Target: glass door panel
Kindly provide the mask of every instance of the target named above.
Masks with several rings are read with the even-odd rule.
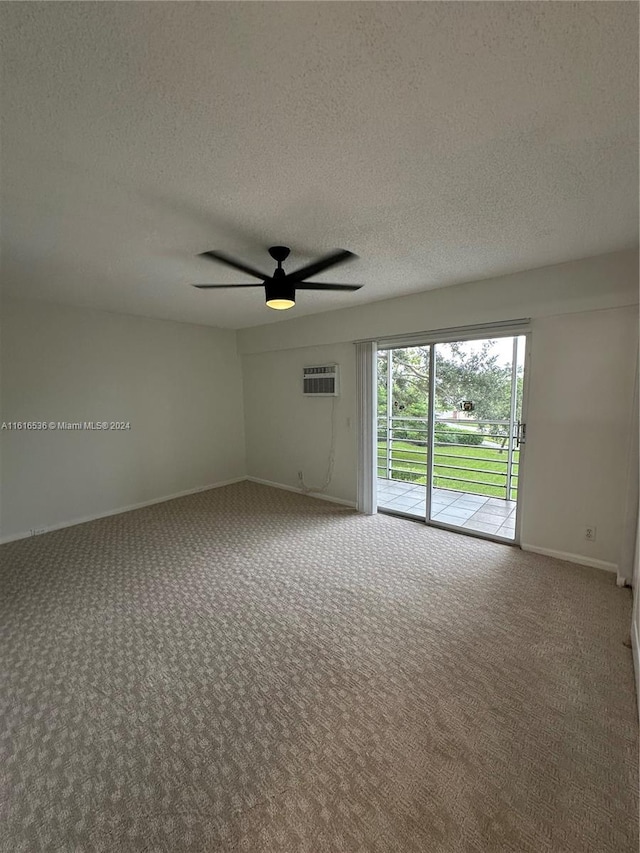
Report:
[[[432,397],[434,413],[432,461],[429,472],[430,494],[428,520],[434,522],[511,540],[515,540],[520,454],[520,427],[526,337],[520,336],[435,344]]]
[[[378,355],[377,464],[377,499],[379,508],[425,519],[429,432],[428,404],[430,345],[379,351]]]

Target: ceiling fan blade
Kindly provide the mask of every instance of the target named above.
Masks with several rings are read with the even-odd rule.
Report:
[[[238,287],[243,288],[258,287],[262,287],[262,284],[245,284],[242,283],[238,284],[192,284],[193,287],[201,289],[222,288],[231,288]]]
[[[358,257],[355,254],[347,250],[337,250],[305,266],[286,275],[286,279],[291,283],[297,282],[313,276],[333,266]]]
[[[247,274],[264,281],[268,280],[271,277],[262,273],[256,269],[248,265],[238,261],[223,253],[215,251],[208,251],[200,254],[199,257],[207,257],[220,262],[235,269],[245,272]]]
[[[317,291],[328,290],[355,291],[360,289],[364,285],[356,285],[334,284],[315,282],[317,283],[309,282],[302,282],[295,285],[295,290],[319,290]]]

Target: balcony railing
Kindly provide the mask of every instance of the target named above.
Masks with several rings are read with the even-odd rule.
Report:
[[[433,486],[468,493],[517,500],[519,453],[516,436],[511,433],[510,420],[466,420],[450,418],[436,418],[434,426],[433,459]],[[378,478],[426,484],[429,461],[429,441],[430,429],[427,417],[409,417],[380,415],[378,419]]]

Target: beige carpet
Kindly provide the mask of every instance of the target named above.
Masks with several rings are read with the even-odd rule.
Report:
[[[0,849],[9,853],[45,851],[245,851],[249,853],[527,853],[624,853],[637,850],[637,732],[631,654],[624,644],[630,616],[630,591],[616,588],[613,576],[390,517],[365,517],[334,505],[247,482],[2,546],[1,636],[3,721],[0,760],[3,791]]]

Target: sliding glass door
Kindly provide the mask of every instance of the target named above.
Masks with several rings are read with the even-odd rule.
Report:
[[[431,355],[429,346],[423,347],[418,346],[383,350],[378,352],[378,416],[377,421],[378,437],[378,483],[377,498],[379,507],[424,519],[426,510],[426,489],[428,466],[429,428],[428,405],[429,373]]]
[[[522,415],[525,351],[525,335],[445,342],[378,351],[378,505],[381,510],[423,519],[430,523],[498,539],[515,540],[524,425]]]

